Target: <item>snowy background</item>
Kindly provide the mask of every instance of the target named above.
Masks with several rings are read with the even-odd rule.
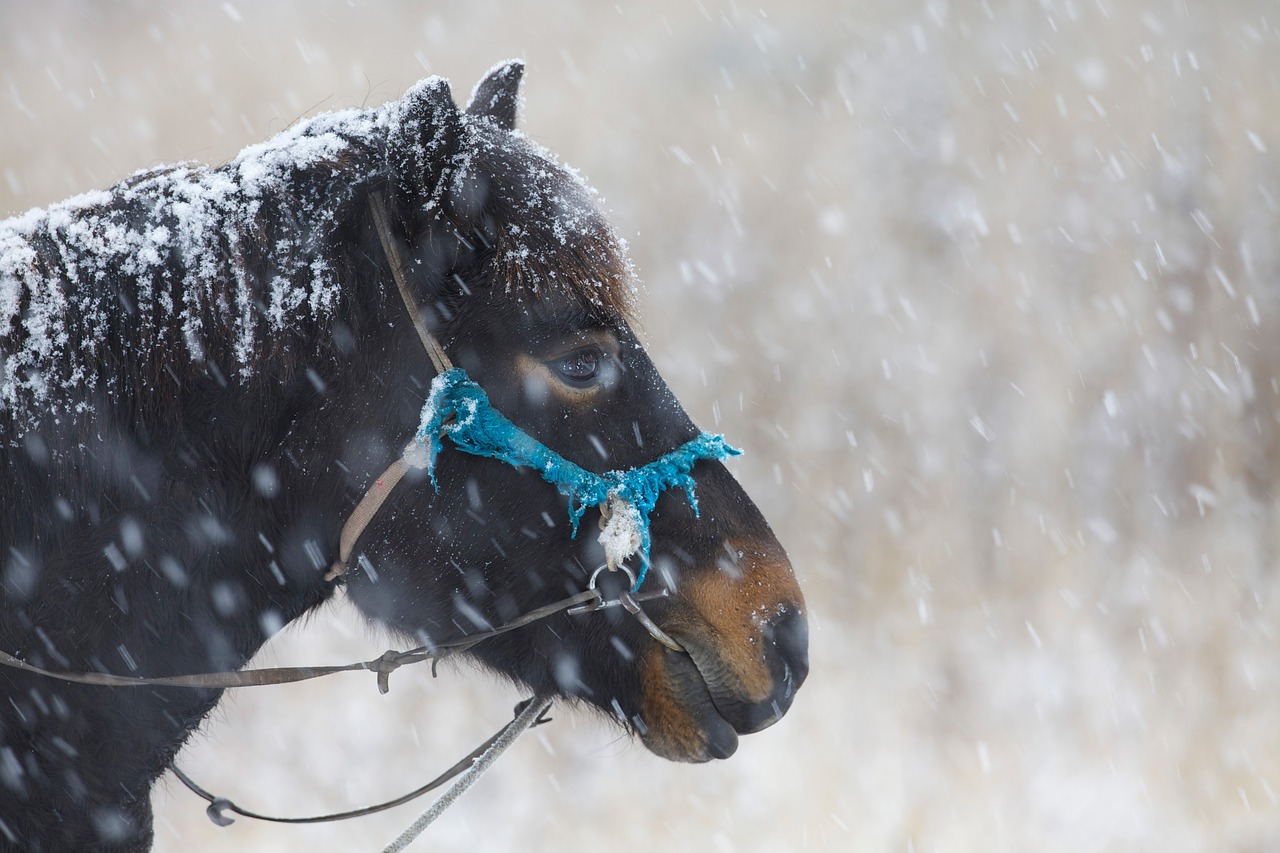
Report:
[[[663,763],[603,724],[569,710],[513,750],[418,846],[425,849],[1048,851],[1280,850],[1280,503],[1280,3],[1242,0],[1073,0],[1069,2],[563,2],[465,3],[0,3],[0,216],[112,183],[139,168],[188,158],[216,164],[314,111],[387,101],[430,72],[449,76],[460,99],[494,61],[518,55],[528,62],[524,126],[602,191],[646,281],[643,331],[658,364],[697,420],[750,451],[733,466],[789,548],[812,608],[813,672],[790,714],[773,729],[745,739],[733,760],[700,768]],[[385,698],[361,675],[230,696],[180,759],[200,783],[253,809],[299,814],[360,806],[421,784],[503,723],[519,693],[465,668],[398,672]],[[413,820],[419,807],[331,827],[211,826],[195,798],[169,777],[156,792],[158,850],[378,850]],[[257,663],[339,662],[376,655],[390,644],[341,603],[272,642]]]

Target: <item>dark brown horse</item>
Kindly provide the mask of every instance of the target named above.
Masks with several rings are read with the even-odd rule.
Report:
[[[444,79],[430,78],[384,108],[319,115],[213,169],[186,165],[137,174],[117,186],[0,224],[0,649],[43,669],[150,676],[238,669],[280,627],[322,603],[342,584],[362,612],[427,647],[481,632],[584,588],[603,555],[595,536],[571,536],[565,498],[530,470],[447,449],[436,461],[437,486],[412,469],[357,538],[346,575],[333,579],[341,530],[357,503],[409,443],[436,371],[414,329],[417,318],[515,426],[578,466],[596,473],[640,467],[699,435],[628,325],[633,283],[623,248],[579,178],[514,129],[521,64],[496,66],[460,112]],[[469,653],[496,672],[546,693],[600,708],[661,756],[686,762],[728,757],[742,734],[765,728],[784,714],[807,671],[806,611],[788,560],[764,519],[721,463],[703,459],[693,469],[700,514],[679,489],[662,493],[651,516],[653,570],[645,588],[669,587],[671,595],[645,605],[656,623],[687,651],[667,649],[619,608],[580,616],[562,614],[479,644]],[[0,667],[0,847],[30,850],[146,850],[151,840],[150,788],[220,697],[217,689],[83,687]],[[411,318],[392,278],[397,255],[420,316]],[[384,197],[390,234],[380,234],[370,205]]]

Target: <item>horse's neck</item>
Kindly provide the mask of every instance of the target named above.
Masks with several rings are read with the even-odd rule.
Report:
[[[360,246],[344,247],[340,211],[351,211],[360,182],[340,177],[324,158],[337,155],[358,176],[374,172],[348,125],[291,131],[219,170],[178,168],[137,176],[114,190],[0,225],[0,340],[7,356],[0,368],[0,505],[12,508],[0,520],[0,645],[46,669],[148,676],[236,669],[246,662],[270,635],[332,594],[322,576],[332,559],[348,496],[341,435],[380,415],[349,396],[344,371],[360,372],[364,349],[344,363],[317,334],[344,305],[337,284],[358,288]],[[150,837],[149,788],[219,698],[219,690],[82,687],[9,670],[0,674],[0,839],[37,839],[48,849],[81,849],[115,836],[130,850]],[[17,304],[44,325],[16,321]],[[363,321],[344,324],[359,338]]]
[[[26,520],[6,518],[3,540],[29,569],[22,578],[10,571],[0,595],[0,645],[44,668],[150,676],[237,669],[279,628],[327,598],[332,588],[322,580],[342,520],[346,495],[338,435],[354,421],[310,411],[315,385],[304,374],[277,386],[247,391],[189,391],[164,429],[143,436],[134,431],[126,413],[102,407],[31,434],[41,453],[9,453],[5,503],[30,507]],[[0,671],[0,755],[36,756],[21,780],[21,795],[0,794],[0,823],[45,837],[36,823],[56,812],[68,816],[63,849],[77,848],[96,831],[94,819],[103,808],[139,827],[147,824],[148,789],[220,697],[212,690],[85,687]],[[340,394],[343,383],[331,376],[325,400]],[[359,403],[342,400],[351,419]]]
[[[226,499],[232,483],[221,494],[204,484],[155,475],[155,466],[138,457],[134,484],[73,507],[89,521],[63,537],[57,549],[37,554],[39,577],[30,600],[6,603],[0,618],[0,638],[7,647],[45,668],[149,676],[235,669],[243,665],[273,632],[326,598],[330,590],[321,580],[325,537],[334,524],[331,511],[315,502],[281,493],[274,498],[293,505],[268,514]],[[20,836],[50,840],[50,814],[62,814],[64,835],[50,849],[79,849],[100,831],[103,819],[118,825],[123,838],[144,838],[150,830],[149,788],[220,697],[213,690],[85,687],[7,671],[0,673],[0,753],[27,758],[16,789],[0,795],[0,821]],[[108,453],[106,445],[89,443],[80,457],[59,460],[91,469]]]

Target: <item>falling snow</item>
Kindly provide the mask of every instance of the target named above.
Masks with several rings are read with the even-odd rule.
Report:
[[[21,330],[22,352],[5,349],[0,406],[32,408],[61,386],[103,382],[60,325],[78,286],[55,289],[34,273],[36,234],[97,243],[110,261],[143,272],[182,254],[194,279],[186,290],[155,281],[134,299],[187,328],[182,352],[195,359],[222,333],[240,359],[293,317],[330,310],[329,272],[295,246],[281,251],[298,262],[249,294],[228,278],[226,310],[212,311],[204,211],[228,202],[245,216],[294,158],[326,160],[353,135],[327,124],[305,139],[295,117],[391,99],[424,74],[476,79],[493,60],[525,49],[529,69],[528,140],[552,146],[600,187],[647,283],[639,307],[648,349],[691,413],[750,450],[733,468],[789,550],[812,611],[814,670],[788,717],[721,764],[675,769],[566,707],[433,828],[439,849],[598,848],[622,850],[1264,850],[1280,848],[1280,587],[1275,578],[1280,460],[1280,18],[1273,3],[1096,2],[855,4],[822,2],[593,4],[568,0],[555,13],[487,3],[398,7],[175,3],[153,17],[133,9],[17,4],[0,12],[0,210],[15,217],[0,227],[0,336]],[[182,753],[189,770],[240,802],[298,814],[360,805],[417,785],[506,718],[516,692],[444,666],[438,680],[403,678],[385,698],[359,680],[241,696]],[[157,850],[373,849],[411,819],[396,813],[336,827],[210,826],[199,803],[171,783],[157,791]],[[376,656],[387,646],[343,609],[287,631],[263,662],[305,664]],[[141,165],[187,159],[231,163],[220,172],[189,166],[136,178],[135,198],[164,190],[187,195],[184,217],[76,220],[109,202],[100,189]],[[0,783],[25,771],[19,758],[0,749]],[[154,567],[180,585],[186,571],[172,559]],[[124,530],[106,565],[131,558]],[[81,284],[104,271],[76,260]],[[271,144],[235,152],[289,125]]]

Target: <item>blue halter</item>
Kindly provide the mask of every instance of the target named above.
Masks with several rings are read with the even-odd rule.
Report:
[[[587,508],[616,500],[624,503],[624,512],[634,508],[639,535],[640,570],[633,591],[640,589],[650,565],[649,516],[662,492],[677,486],[683,488],[697,517],[698,513],[694,479],[689,473],[699,459],[720,460],[743,452],[727,444],[722,435],[703,433],[682,446],[639,468],[596,474],[568,461],[518,428],[492,406],[484,390],[460,368],[452,368],[434,378],[415,439],[428,453],[428,473],[438,494],[439,486],[435,476],[435,462],[443,447],[442,439],[446,434],[458,449],[474,455],[494,458],[511,465],[532,468],[568,498],[572,535],[576,538],[580,521]]]

